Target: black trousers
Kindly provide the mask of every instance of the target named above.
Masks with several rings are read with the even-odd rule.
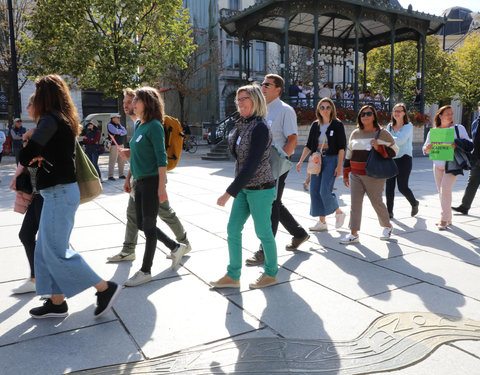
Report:
[[[43,205],[43,197],[39,194],[34,194],[33,199],[28,208],[25,214],[19,234],[20,241],[21,241],[25,249],[26,255],[29,263],[30,269],[30,277],[33,278],[35,277],[34,266],[34,256],[36,241],[36,235],[38,231],[40,220],[41,213]]]
[[[150,273],[156,248],[156,244],[157,240],[161,241],[169,250],[174,250],[179,244],[170,238],[156,226],[156,219],[159,207],[158,190],[158,176],[153,176],[143,179],[137,180],[135,191],[135,206],[137,221],[137,227],[144,232],[146,239],[145,251],[141,271]]]
[[[476,160],[473,164],[470,172],[466,189],[462,200],[462,204],[463,208],[469,210],[476,194],[478,188],[480,184],[480,160]]]
[[[412,206],[416,205],[418,203],[408,185],[409,181],[409,177],[412,169],[412,157],[408,155],[405,155],[400,158],[394,160],[400,173],[396,176],[386,180],[386,193],[387,208],[389,213],[393,213],[395,190],[395,185],[398,184],[398,189],[403,196],[407,199]]]
[[[279,222],[283,225],[286,230],[294,237],[301,238],[299,237],[304,237],[308,234],[303,228],[294,218],[283,204],[281,200],[285,186],[285,181],[288,175],[288,170],[286,173],[279,177],[277,188],[277,196],[272,206],[271,223],[272,221],[272,230],[275,237],[277,231]]]

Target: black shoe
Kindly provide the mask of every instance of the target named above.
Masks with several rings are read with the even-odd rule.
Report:
[[[32,318],[38,319],[55,317],[60,318],[65,318],[68,314],[68,307],[66,301],[59,305],[53,304],[51,298],[47,298],[44,302],[43,306],[31,309],[29,312]]]
[[[115,283],[108,280],[108,287],[105,291],[101,292],[96,292],[97,300],[97,306],[94,312],[95,317],[98,318],[106,314],[111,308],[114,302],[118,297],[122,288],[122,287]]]
[[[310,235],[306,234],[305,236],[301,237],[292,237],[292,239],[291,243],[286,245],[286,250],[295,250],[302,244],[307,241],[310,237]]]
[[[393,212],[389,212],[389,218],[392,219],[394,218],[394,216]]]
[[[109,177],[108,180],[113,181],[115,181],[115,178],[113,177]]]
[[[118,177],[120,178],[118,179],[125,179],[127,178],[123,175]]]
[[[252,266],[259,265],[263,264],[265,259],[263,250],[257,250],[251,258],[246,259],[245,264],[248,266]]]
[[[412,206],[411,212],[411,216],[413,217],[418,214],[419,208],[419,203],[418,200],[416,204]]]
[[[465,208],[461,205],[457,207],[450,207],[455,211],[461,213],[461,214],[468,215],[468,209]]]

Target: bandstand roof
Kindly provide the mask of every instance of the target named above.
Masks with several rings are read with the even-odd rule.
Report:
[[[289,44],[297,45],[314,48],[314,14],[318,15],[318,24],[319,44],[340,47],[344,49],[355,48],[355,21],[359,20],[359,30],[360,50],[366,52],[376,47],[391,44],[391,29],[395,29],[395,41],[418,40],[419,36],[433,34],[439,30],[445,22],[444,18],[431,15],[425,13],[403,8],[396,1],[380,0],[265,0],[242,11],[234,11],[226,9],[221,10],[220,26],[229,34],[245,40],[261,40],[274,42],[280,45],[285,44],[285,21],[287,16],[289,20],[288,34]]]

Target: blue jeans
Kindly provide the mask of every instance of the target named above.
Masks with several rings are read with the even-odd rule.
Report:
[[[98,161],[99,155],[97,151],[90,152],[86,151],[85,153],[92,163],[97,171],[99,177],[101,180],[101,173],[98,165]]]
[[[62,294],[67,297],[71,297],[99,283],[101,279],[87,264],[80,255],[69,247],[70,235],[74,225],[74,217],[80,201],[80,195],[77,183],[57,185],[41,190],[41,194],[44,199],[35,251],[35,257],[36,295]]]
[[[328,155],[322,157],[322,162],[321,173],[318,175],[311,175],[310,190],[311,204],[310,215],[314,217],[324,217],[336,211],[339,207],[336,195],[333,192],[333,190],[335,179],[334,173],[338,162],[338,155]]]
[[[227,238],[230,260],[227,270],[229,277],[235,280],[239,280],[241,272],[242,262],[242,231],[245,223],[251,214],[254,222],[255,232],[257,236],[260,240],[264,251],[265,259],[264,271],[268,276],[275,277],[278,271],[277,256],[277,250],[272,228],[270,216],[271,216],[272,204],[275,198],[275,188],[270,189],[258,190],[252,190],[242,189],[234,200],[227,228],[228,238]]]

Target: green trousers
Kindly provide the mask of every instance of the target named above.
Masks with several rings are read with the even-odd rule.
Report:
[[[127,221],[125,235],[122,252],[130,254],[135,252],[135,248],[137,243],[138,236],[137,217],[136,219],[135,201],[130,195],[126,213]],[[169,205],[169,200],[159,204],[158,214],[159,218],[169,226],[176,238],[177,242],[188,243],[187,234],[184,228],[173,209]]]
[[[250,215],[252,215],[256,235],[260,240],[264,251],[265,259],[264,273],[274,278],[278,273],[277,250],[274,236],[272,231],[271,220],[272,205],[275,198],[275,188],[262,190],[252,190],[242,189],[234,200],[227,228],[228,238],[227,238],[230,260],[227,268],[228,276],[235,280],[239,280],[241,274],[242,260],[242,232],[245,223]]]

